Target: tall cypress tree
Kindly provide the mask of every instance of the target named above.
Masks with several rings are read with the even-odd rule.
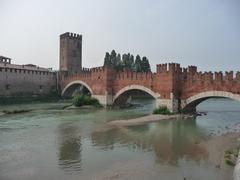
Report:
[[[141,70],[144,72],[150,72],[151,70],[150,65],[148,59],[144,56],[142,59],[141,66]]]
[[[110,55],[108,52],[106,52],[104,60],[104,66],[111,66],[111,62]]]
[[[142,60],[141,62],[141,58],[138,54],[136,57],[135,64],[135,71],[138,72],[142,72],[141,66]]]
[[[127,68],[130,70],[138,72],[150,72],[151,70],[150,65],[148,60],[145,56],[141,59],[142,58],[138,55],[137,55],[135,60],[134,61],[134,56],[129,53],[127,54],[123,54],[121,58],[121,56],[118,52],[118,54],[114,51],[116,50],[112,50],[110,55],[108,52],[107,52],[104,59],[104,66],[110,66],[116,69],[117,70],[122,70],[123,68]]]
[[[123,66],[125,69],[128,65],[128,58],[127,54],[123,54],[122,57]]]
[[[130,63],[130,69],[133,70],[134,70],[134,56],[132,55],[130,55],[130,61],[129,59]]]
[[[114,68],[115,67],[117,63],[116,62],[116,55],[117,55],[115,51],[116,50],[112,50],[111,55],[110,53],[111,64]]]
[[[121,56],[119,53],[116,57],[116,65],[114,66],[116,70],[122,70],[123,65],[122,64]]]

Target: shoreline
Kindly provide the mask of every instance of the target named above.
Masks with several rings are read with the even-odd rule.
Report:
[[[141,125],[149,123],[156,122],[164,120],[172,120],[180,118],[186,118],[193,117],[192,115],[184,114],[165,115],[152,114],[141,117],[137,118],[136,118],[125,120],[117,120],[111,121],[106,124],[109,126],[130,126]]]
[[[208,152],[209,161],[217,168],[215,169],[221,169],[224,179],[232,179],[234,172],[234,166],[230,166],[225,163],[225,157],[224,159],[225,151],[226,151],[230,149],[237,148],[240,135],[240,132],[230,132],[232,133],[221,134],[223,135],[213,137],[207,140],[200,143],[199,142],[199,146],[205,148]]]

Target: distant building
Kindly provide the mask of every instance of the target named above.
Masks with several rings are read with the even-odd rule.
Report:
[[[32,96],[47,95],[54,91],[56,91],[56,73],[51,71],[50,69],[43,68],[32,64],[20,65],[15,64],[11,64],[11,58],[3,57],[5,56],[0,56],[0,97],[13,96]]]
[[[11,58],[6,57],[2,56],[0,56],[0,63],[4,63],[11,64]]]

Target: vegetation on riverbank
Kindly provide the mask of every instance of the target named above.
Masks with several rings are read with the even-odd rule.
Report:
[[[74,106],[79,107],[86,105],[91,105],[97,107],[101,107],[101,106],[98,100],[95,98],[88,96],[81,95],[77,95],[73,98],[72,102]]]
[[[165,106],[159,106],[159,107],[153,110],[153,114],[158,114],[167,115],[171,115],[174,113],[171,113],[169,109]]]
[[[230,166],[235,166],[236,164],[237,159],[238,157],[239,151],[239,147],[225,151],[224,156],[225,163]]]

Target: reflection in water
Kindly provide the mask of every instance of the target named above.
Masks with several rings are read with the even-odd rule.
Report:
[[[132,127],[126,128],[110,129],[106,131],[98,132],[94,132],[91,134],[92,142],[94,146],[99,147],[104,150],[110,150],[114,149],[114,146],[124,146],[129,147],[133,150],[148,151],[153,151],[156,157],[156,162],[160,163],[164,163],[173,165],[177,165],[179,160],[184,158],[191,159],[196,161],[200,161],[202,159],[206,159],[208,155],[207,151],[198,145],[201,140],[201,135],[196,124],[196,119],[189,119],[187,120],[168,121],[164,121],[157,123],[151,123],[151,124]]]
[[[214,152],[209,151],[206,144],[200,142],[205,140],[205,138],[210,136],[210,138],[223,133],[230,132],[237,127],[239,132],[240,103],[224,100],[226,99],[209,100],[199,106],[200,111],[207,111],[207,115],[198,117],[194,119],[171,121],[164,121],[126,128],[110,129],[106,129],[105,123],[113,120],[135,118],[152,112],[153,103],[144,99],[136,101],[140,106],[120,110],[116,109],[107,110],[103,109],[99,110],[57,110],[64,105],[50,104],[39,104],[35,105],[31,104],[21,105],[21,108],[32,109],[44,109],[22,114],[6,115],[0,116],[0,179],[18,180],[36,180],[49,179],[53,180],[78,179],[89,180],[96,179],[100,180],[105,179],[159,179],[163,180],[178,179],[186,178],[191,179],[227,180],[232,175],[229,170],[225,171],[216,167],[216,163],[211,161]],[[8,109],[11,107],[2,107],[2,109]],[[19,107],[13,106],[12,109]],[[207,153],[204,147],[208,149]]]
[[[67,170],[80,170],[81,168],[81,153],[82,149],[81,144],[81,140],[80,133],[79,135],[80,129],[76,126],[71,125],[73,124],[68,125],[67,123],[63,124],[60,124],[58,128],[58,132],[59,138],[58,136],[59,148],[59,166],[64,169]]]

